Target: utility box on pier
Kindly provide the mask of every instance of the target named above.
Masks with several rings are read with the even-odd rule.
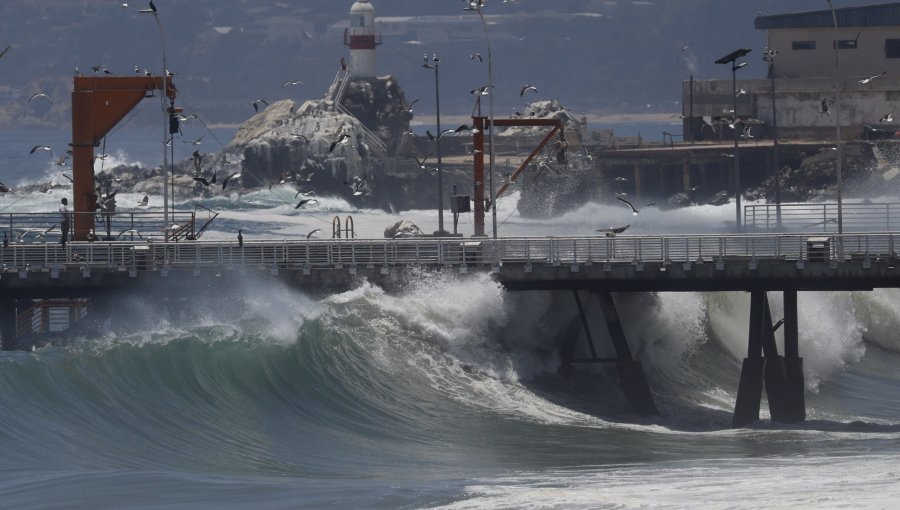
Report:
[[[826,237],[811,237],[806,239],[807,249],[807,260],[811,262],[826,262],[830,257],[830,238]]]
[[[133,256],[134,268],[138,270],[147,270],[151,269],[151,253],[150,246],[135,246],[131,248]]]

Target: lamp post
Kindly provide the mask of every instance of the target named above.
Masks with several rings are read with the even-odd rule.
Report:
[[[842,149],[841,126],[840,116],[841,112],[839,74],[838,23],[837,22],[836,13],[831,0],[827,0],[832,14],[834,30],[834,41],[835,65],[834,70],[835,104],[836,142],[837,154],[836,169],[837,191],[838,221],[838,233],[843,234],[842,209]]]
[[[167,111],[165,102],[166,98],[168,73],[166,59],[166,43],[164,33],[158,15],[157,8],[151,0],[147,9],[141,9],[139,12],[143,14],[152,14],[156,22],[160,36],[162,49],[162,72],[163,86],[161,96],[161,104],[164,117],[163,128],[163,164],[162,168],[163,178],[164,222],[167,228],[171,223],[169,217],[169,194],[167,184],[169,168],[168,167],[168,155],[166,150],[168,145],[168,137],[167,133],[169,122],[168,123],[169,115]],[[169,240],[169,235],[165,234],[165,240]]]
[[[776,209],[776,225],[780,230],[782,223],[780,187],[780,160],[777,121],[776,102],[775,75],[775,56],[778,52],[767,47],[764,51],[763,60],[769,64],[769,72],[771,83],[772,107],[773,148],[774,177]]]
[[[735,194],[736,212],[736,228],[739,233],[742,229],[741,210],[741,202],[740,167],[737,124],[737,100],[736,71],[746,66],[746,62],[736,63],[737,59],[742,58],[753,50],[746,48],[742,48],[732,52],[716,61],[717,64],[731,64],[733,79],[733,120],[732,124],[733,128],[734,154],[734,175],[733,175]]]
[[[436,120],[436,127],[438,135],[436,141],[437,170],[438,184],[437,196],[438,200],[438,230],[434,235],[445,236],[448,234],[444,229],[443,188],[442,167],[441,132],[440,103],[439,80],[439,66],[440,60],[435,53],[430,60],[426,57],[422,67],[429,69],[433,69],[435,76]]]
[[[486,41],[488,57],[488,83],[489,123],[490,129],[489,136],[490,154],[489,167],[489,197],[492,215],[492,222],[493,238],[497,239],[497,212],[494,193],[494,162],[495,158],[494,147],[494,137],[495,127],[493,123],[494,119],[493,102],[492,58],[491,46],[489,37],[488,36],[487,25],[481,10],[485,0],[467,0],[467,5],[464,10],[473,10],[477,12],[481,21]]]

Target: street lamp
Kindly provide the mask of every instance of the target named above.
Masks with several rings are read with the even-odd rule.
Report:
[[[163,127],[163,164],[162,168],[163,178],[164,220],[165,225],[170,225],[169,216],[169,194],[167,185],[168,175],[168,155],[166,150],[168,145],[168,136],[167,131],[169,123],[169,115],[167,111],[165,102],[166,98],[168,73],[166,59],[166,43],[164,33],[158,15],[157,9],[152,0],[150,0],[148,9],[141,9],[139,12],[143,14],[152,14],[156,22],[160,35],[162,50],[162,86],[161,101],[164,118]],[[168,240],[170,236],[166,235],[164,239]],[[172,200],[174,201],[174,189]]]
[[[837,152],[836,170],[837,190],[838,222],[838,234],[843,234],[842,211],[842,145],[841,130],[840,111],[841,113],[840,98],[839,67],[838,28],[836,13],[831,0],[827,0],[832,14],[834,30],[834,41],[835,65],[834,69],[835,105],[836,140]]]
[[[741,212],[741,202],[740,167],[738,141],[737,120],[737,102],[736,71],[746,66],[747,62],[736,63],[737,59],[742,58],[753,50],[746,48],[742,48],[732,52],[716,61],[717,64],[731,64],[733,79],[733,120],[732,124],[734,145],[734,183],[736,206],[736,227],[738,232],[742,231]]]
[[[782,223],[780,187],[780,160],[777,122],[776,103],[775,74],[775,56],[778,52],[767,47],[764,51],[763,60],[769,64],[769,73],[771,81],[772,111],[773,146],[774,176],[775,191],[776,211],[776,225],[780,230]]]
[[[441,135],[440,104],[439,81],[439,66],[440,60],[436,53],[429,59],[426,54],[424,61],[423,67],[427,69],[433,69],[435,76],[436,118],[436,127],[438,135],[436,139],[437,172],[438,182],[438,230],[435,235],[444,237],[448,233],[444,230],[443,189],[442,166]]]
[[[488,36],[487,25],[481,10],[484,4],[484,0],[467,0],[467,5],[464,10],[477,12],[481,21],[486,41],[488,57],[488,87],[489,117],[490,132],[489,133],[490,154],[489,167],[489,193],[492,216],[493,239],[497,239],[497,211],[494,193],[494,162],[495,158],[494,147],[494,137],[495,127],[493,123],[494,119],[493,104],[492,56],[490,41]]]

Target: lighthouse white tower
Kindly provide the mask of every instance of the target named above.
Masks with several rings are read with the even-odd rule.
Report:
[[[344,33],[344,44],[350,48],[350,57],[351,75],[352,79],[373,78],[377,75],[375,69],[376,62],[375,47],[381,43],[381,34],[375,30],[375,10],[369,0],[357,0],[352,6],[350,12],[350,26]]]

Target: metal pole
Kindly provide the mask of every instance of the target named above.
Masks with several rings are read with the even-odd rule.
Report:
[[[489,195],[491,203],[493,238],[497,239],[497,212],[495,200],[494,183],[494,163],[495,159],[494,138],[494,134],[495,128],[493,122],[494,118],[493,101],[492,58],[492,53],[486,22],[479,6],[477,11],[481,20],[487,46],[488,56],[488,87],[489,109],[489,124],[490,128],[489,139],[490,149],[489,172]]]
[[[738,232],[742,232],[741,211],[741,188],[739,150],[738,143],[737,108],[737,96],[736,79],[737,63],[732,61],[733,83],[733,131],[734,153],[734,179],[736,206],[736,228]]]
[[[842,209],[842,149],[841,126],[840,116],[841,111],[839,74],[838,24],[835,11],[831,0],[827,0],[832,13],[834,29],[834,39],[835,67],[834,71],[835,85],[835,108],[836,130],[837,156],[836,168],[837,190],[838,220],[838,233],[843,234]]]
[[[154,9],[152,13],[156,21],[161,39],[162,51],[162,69],[163,89],[161,95],[161,104],[164,117],[163,128],[163,165],[162,169],[163,173],[162,185],[164,198],[164,221],[167,228],[170,224],[169,217],[169,194],[167,185],[169,168],[168,167],[168,155],[166,150],[168,139],[168,114],[166,106],[167,80],[168,76],[166,58],[166,43],[164,33],[157,13]],[[164,237],[167,241],[169,237],[167,233]]]
[[[690,88],[689,95],[690,99],[689,104],[689,123],[690,141],[693,146],[695,141],[694,124],[693,110],[694,102],[694,78],[692,73],[690,76]]]
[[[771,50],[767,56],[770,64],[770,70],[772,101],[773,144],[774,175],[776,210],[776,220],[777,228],[781,229],[782,223],[782,218],[780,188],[780,160],[778,134],[776,104],[775,72],[774,61],[774,50]]]
[[[438,194],[438,209],[439,215],[438,234],[442,236],[445,235],[444,224],[443,195],[442,161],[441,140],[440,98],[439,87],[439,64],[434,62],[436,96],[437,124],[437,137],[436,148],[437,156]]]

